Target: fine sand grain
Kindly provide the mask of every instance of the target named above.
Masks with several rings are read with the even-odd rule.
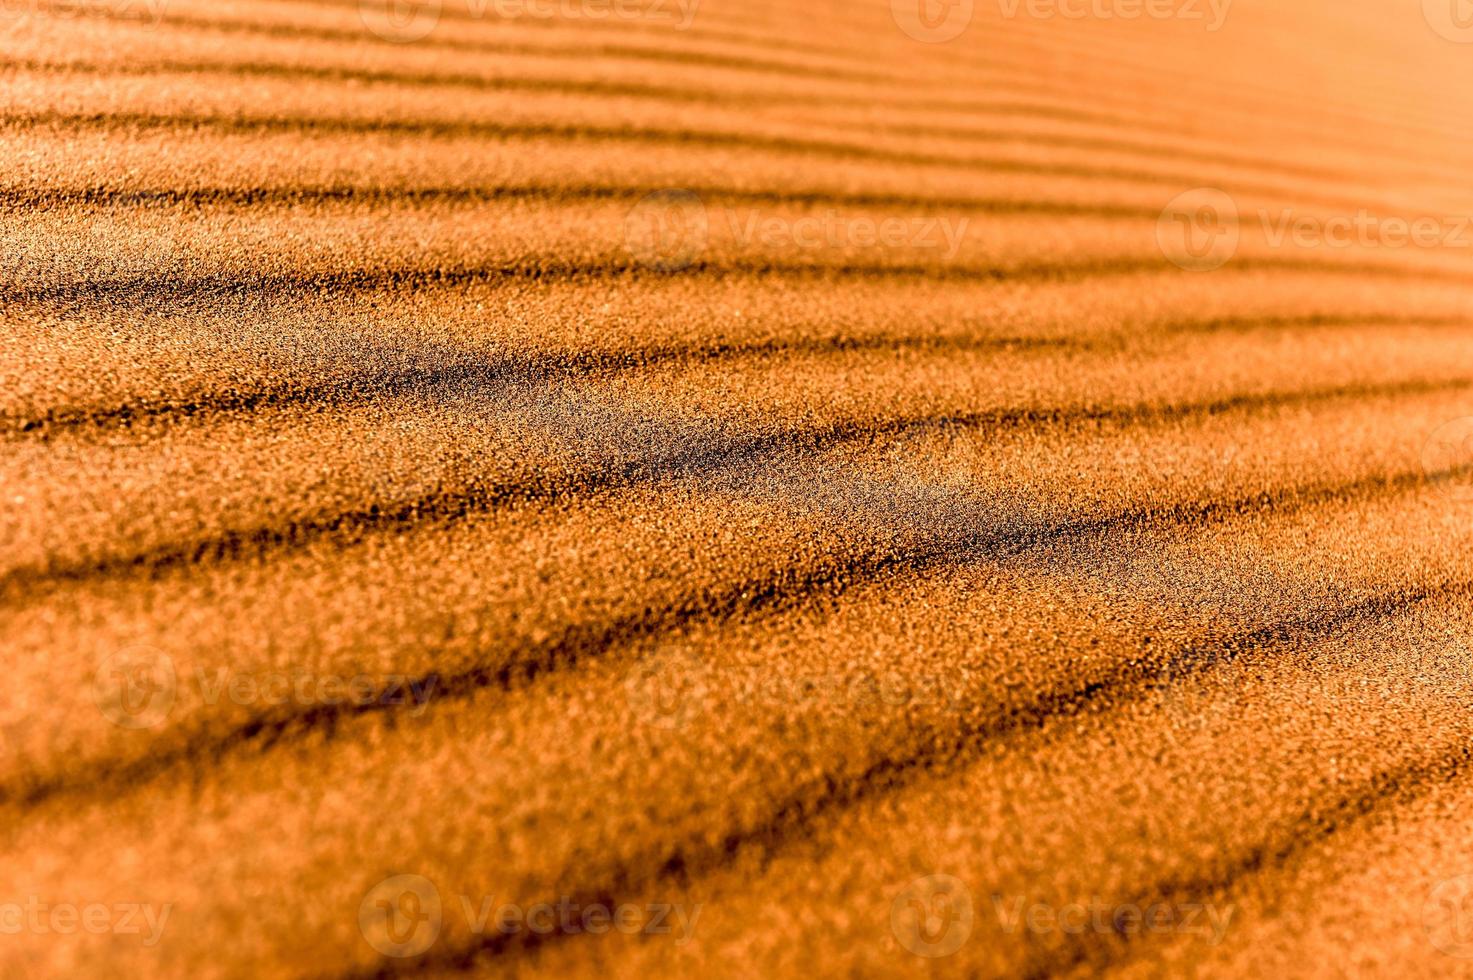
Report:
[[[780,3],[775,0],[10,0],[0,5],[0,671],[0,977],[697,976],[1473,977],[1473,183],[1473,38],[1455,4],[1223,0]]]

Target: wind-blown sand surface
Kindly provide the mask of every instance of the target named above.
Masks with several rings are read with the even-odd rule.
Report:
[[[724,0],[514,5],[316,0],[25,2],[0,5],[0,441],[0,814],[0,976],[215,977],[429,975],[629,976],[1473,976],[1473,474],[1473,44],[1440,3],[1198,2],[1031,4],[888,5]]]

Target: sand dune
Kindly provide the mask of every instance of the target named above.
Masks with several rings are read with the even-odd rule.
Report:
[[[1466,39],[1455,6],[1289,2],[872,3],[274,0],[0,4],[0,443],[0,657],[8,692],[0,707],[0,974],[7,976],[1094,976],[1447,976],[1473,971],[1473,855],[1463,833],[1473,765],[1473,277]]]

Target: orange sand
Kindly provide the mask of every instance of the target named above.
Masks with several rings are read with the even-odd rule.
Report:
[[[1441,4],[1260,0],[1074,0],[929,4],[686,0],[408,3],[348,0],[29,0],[0,6],[0,317],[0,669],[0,976],[362,977],[405,973],[548,976],[1473,976],[1473,851],[1465,816],[1473,800],[1473,204],[1469,34]]]

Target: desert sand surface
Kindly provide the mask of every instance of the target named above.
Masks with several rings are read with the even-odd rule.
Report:
[[[770,0],[3,0],[0,5],[0,860],[0,977],[72,977],[1433,977],[1473,975],[1473,75],[1473,21],[1458,0],[987,0],[783,3]]]

